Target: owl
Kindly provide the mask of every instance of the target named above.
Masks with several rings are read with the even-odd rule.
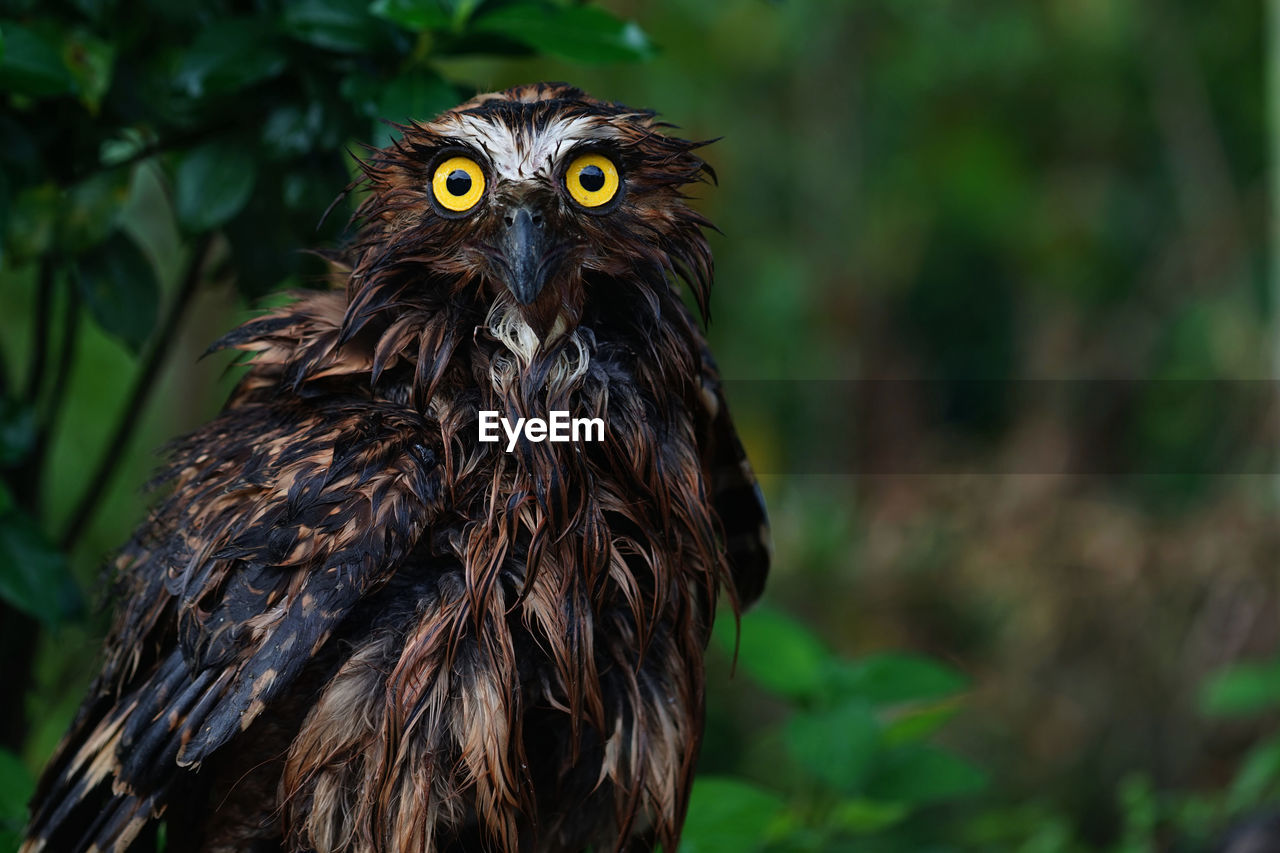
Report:
[[[427,851],[631,851],[678,848],[703,726],[705,649],[720,592],[736,613],[760,595],[769,562],[765,512],[690,300],[705,320],[712,277],[705,218],[686,205],[685,187],[713,176],[693,143],[673,136],[653,112],[602,102],[564,84],[537,84],[477,97],[429,122],[399,126],[399,141],[366,154],[355,189],[365,192],[343,249],[329,253],[331,283],[250,321],[214,346],[241,351],[248,368],[219,417],[173,445],[155,507],[116,560],[116,611],[100,674],[37,788],[24,852],[167,850],[356,853]],[[555,437],[566,418],[598,420],[604,429]],[[483,430],[496,419],[522,427],[497,442]]]

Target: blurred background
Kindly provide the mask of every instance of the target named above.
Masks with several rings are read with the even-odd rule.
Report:
[[[720,184],[698,188],[696,205],[718,225],[711,337],[774,520],[775,568],[762,606],[743,618],[736,674],[734,622],[721,618],[713,648],[709,721],[685,850],[1211,850],[1228,831],[1280,810],[1278,559],[1277,293],[1268,277],[1269,179],[1266,9],[1254,0],[986,0],[721,0],[601,0],[249,0],[174,4],[150,0],[0,0],[0,616],[0,824],[12,843],[33,777],[55,745],[97,667],[104,565],[142,517],[158,447],[216,412],[236,377],[222,357],[198,358],[210,341],[286,288],[310,285],[317,268],[300,249],[339,241],[349,203],[315,224],[352,175],[347,149],[391,138],[381,119],[427,118],[477,92],[540,79],[568,80],[599,97],[658,110],[690,138],[719,140],[705,150]]]

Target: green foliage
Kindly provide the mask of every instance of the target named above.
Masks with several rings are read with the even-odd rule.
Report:
[[[1280,797],[1280,737],[1273,736],[1255,743],[1246,754],[1227,792],[1227,806],[1232,812],[1238,814],[1259,807]]]
[[[37,429],[34,409],[9,398],[0,398],[0,468],[10,468],[17,464],[29,454],[35,442]],[[0,508],[7,510],[12,507],[13,499],[6,489],[0,489]]]
[[[1202,686],[1200,693],[1200,704],[1205,713],[1221,716],[1248,715],[1280,708],[1280,660],[1262,663],[1237,663],[1218,672]]]
[[[184,229],[192,233],[200,233],[226,224],[244,208],[254,188],[256,165],[253,155],[243,142],[232,140],[218,140],[191,150],[182,157],[176,170],[174,191],[177,216]]]
[[[1020,796],[1012,802],[991,787],[988,774],[932,738],[957,711],[968,681],[963,674],[934,660],[916,655],[883,652],[848,661],[834,656],[810,630],[779,611],[764,606],[742,618],[739,666],[756,684],[785,702],[786,711],[776,730],[785,763],[764,779],[716,775],[700,777],[694,789],[683,851],[916,850],[939,844],[958,850],[1008,849],[1031,853],[1059,853],[1103,849],[1118,853],[1146,853],[1177,837],[1186,849],[1204,849],[1229,825],[1280,801],[1280,736],[1260,739],[1241,758],[1228,785],[1208,792],[1157,789],[1146,772],[1129,773],[1110,793],[1119,824],[1116,840],[1102,849],[1084,840],[1080,827],[1048,801]],[[1231,665],[1207,679],[1200,689],[1201,707],[1210,715],[1238,717],[1280,711],[1280,672],[1274,662]],[[716,627],[717,645],[732,655],[736,640],[732,620],[721,620]],[[754,738],[771,739],[768,731],[752,733]]]
[[[1267,661],[1234,663],[1214,673],[1200,688],[1200,704],[1203,712],[1212,716],[1232,718],[1253,717],[1265,714],[1272,718],[1280,708],[1280,659]],[[1280,801],[1280,736],[1272,734],[1253,743],[1241,760],[1234,778],[1226,790],[1226,808],[1235,815]]]
[[[118,231],[104,243],[81,256],[77,265],[77,272],[79,292],[90,314],[103,330],[118,338],[133,352],[138,352],[151,335],[156,321],[159,287],[152,267],[135,242],[124,233]]]
[[[35,518],[17,504],[8,486],[0,482],[0,599],[49,625],[82,615],[82,600],[65,556],[48,542]],[[0,398],[0,471],[13,471],[32,451],[38,439],[35,410],[10,398]]]
[[[743,670],[760,687],[786,702],[788,711],[777,727],[787,766],[772,778],[759,782],[718,776],[700,779],[695,788],[683,847],[687,851],[752,850],[823,850],[871,836],[892,849],[913,849],[906,833],[894,834],[925,808],[970,800],[987,788],[987,775],[959,756],[929,739],[950,714],[967,681],[962,674],[934,660],[900,653],[878,654],[849,662],[834,655],[816,635],[792,618],[772,608],[760,607],[742,618],[740,643],[732,620],[721,619],[716,628],[717,644],[730,656],[736,647]]]
[[[0,597],[21,610],[49,624],[78,616],[82,611],[81,599],[64,555],[53,547],[42,534],[35,519],[19,509],[12,508],[0,513]]]
[[[653,49],[643,32],[634,23],[621,21],[596,7],[535,2],[519,2],[497,7],[474,16],[474,26],[477,31],[509,38],[542,52],[569,60],[588,63],[647,59],[653,55]]]
[[[1105,848],[1113,853],[1138,853],[1169,848],[1169,838],[1178,840],[1173,849],[1199,850],[1212,849],[1225,828],[1271,812],[1280,801],[1280,738],[1274,735],[1256,740],[1239,760],[1227,784],[1200,791],[1173,788],[1158,789],[1147,772],[1131,772],[1120,781],[1112,794],[1120,825],[1117,840]],[[996,847],[1029,851],[1081,851],[1096,848],[1084,842],[1067,816],[1053,811],[1045,802],[1030,801],[1014,807],[987,806],[966,823],[957,836],[978,849]],[[1211,675],[1200,686],[1201,707],[1206,714],[1236,718],[1280,709],[1280,697],[1275,693],[1276,663],[1230,665]]]
[[[900,653],[885,653],[868,656],[851,663],[841,662],[832,668],[831,677],[836,691],[865,697],[870,701],[885,705],[943,699],[968,688],[968,679],[954,669],[930,658]]]
[[[68,67],[51,41],[33,29],[7,22],[3,25],[4,39],[4,53],[0,57],[0,87],[15,93],[35,97],[43,97],[71,93],[74,89],[75,81]]]
[[[29,771],[15,754],[5,749],[0,749],[0,850],[16,850],[21,840],[21,831],[26,821],[26,804],[34,789],[34,781]]]
[[[480,4],[479,0],[376,0],[370,8],[373,13],[413,31],[434,30],[451,30],[456,32],[465,27],[470,16]]]
[[[743,780],[705,775],[697,778],[694,785],[681,848],[684,853],[736,853],[759,848],[784,818],[786,806],[779,797]]]
[[[736,658],[743,670],[767,690],[794,700],[803,700],[820,695],[825,688],[824,671],[830,662],[829,653],[818,638],[798,625],[793,620],[774,610],[760,608],[750,613],[739,634],[732,633],[735,627],[723,618],[716,623],[717,638],[723,646],[737,639]]]
[[[280,75],[288,66],[288,56],[276,29],[269,20],[258,18],[229,18],[216,21],[200,32],[178,62],[174,80],[175,87],[186,96],[195,99],[229,94]]]

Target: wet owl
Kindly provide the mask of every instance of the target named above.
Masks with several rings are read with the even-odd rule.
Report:
[[[115,561],[115,616],[100,674],[38,787],[24,851],[84,851],[167,850],[345,853],[459,851],[677,850],[703,727],[704,653],[719,594],[737,611],[759,597],[768,569],[766,516],[689,297],[705,319],[713,279],[705,219],[686,203],[685,188],[712,175],[694,143],[678,138],[650,112],[597,100],[564,84],[540,84],[479,96],[427,122],[399,125],[399,140],[362,157],[361,202],[343,247],[328,253],[331,283],[250,321],[214,346],[242,351],[247,370],[217,419],[173,444],[155,507]],[[546,431],[558,414],[600,420],[604,434],[557,441]],[[482,439],[485,413],[531,425],[509,442]]]

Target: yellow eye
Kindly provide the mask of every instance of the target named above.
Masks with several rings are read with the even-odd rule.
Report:
[[[576,158],[569,167],[565,176],[566,187],[574,200],[579,204],[588,208],[601,206],[613,199],[618,190],[620,182],[618,170],[612,161],[600,154],[590,153]]]
[[[432,179],[432,188],[436,201],[449,211],[464,212],[475,206],[485,190],[485,181],[483,171],[475,161],[466,157],[456,156],[443,161],[436,169]]]

